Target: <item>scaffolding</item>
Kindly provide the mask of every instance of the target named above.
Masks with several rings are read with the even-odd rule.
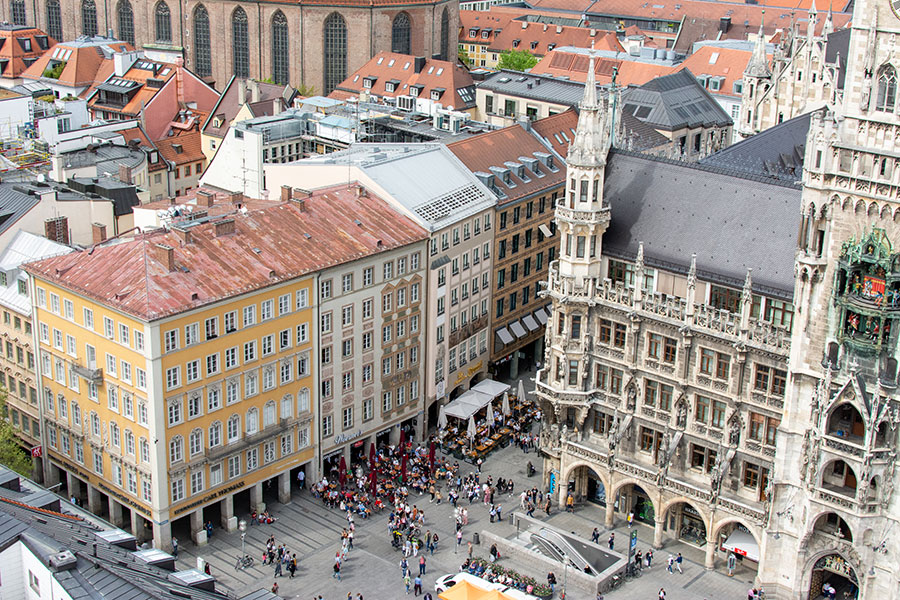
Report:
[[[11,117],[7,117],[7,122],[0,124],[0,131],[4,131],[6,135],[0,141],[0,173],[6,174],[10,171],[39,168],[50,164],[50,154],[48,145],[39,136],[37,125],[37,119],[42,114],[35,114],[35,102],[29,103],[29,120],[21,124],[13,124]]]

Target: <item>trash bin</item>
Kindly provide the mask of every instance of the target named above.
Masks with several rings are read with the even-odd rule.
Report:
[[[197,563],[197,570],[201,572],[201,573],[205,571],[206,562],[203,558],[198,556],[196,561]]]
[[[474,532],[476,533],[473,533],[473,544],[480,545],[480,537],[478,532]]]

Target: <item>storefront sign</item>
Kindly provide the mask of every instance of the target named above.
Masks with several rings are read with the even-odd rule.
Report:
[[[684,504],[683,507],[683,512],[688,515],[698,518],[700,518],[700,515],[698,511],[688,504]]]
[[[232,485],[217,491],[206,496],[201,499],[184,506],[178,508],[173,511],[176,515],[200,506],[224,496],[245,486],[245,481],[239,481]]]
[[[34,447],[31,450],[31,456],[35,458],[40,458],[42,455],[42,446],[39,445]]]
[[[445,396],[446,390],[446,382],[443,378],[437,383],[436,394],[437,398],[441,398]]]
[[[98,485],[98,487],[109,495],[118,499],[122,504],[130,507],[140,512],[149,518],[150,518],[150,511],[145,507],[139,504],[132,499],[110,488],[101,481]]]
[[[352,445],[353,448],[358,448],[362,446],[363,446],[364,440],[359,440]]]
[[[361,429],[356,432],[347,434],[340,434],[334,437],[334,444],[337,445],[350,441],[361,436],[363,431]]]

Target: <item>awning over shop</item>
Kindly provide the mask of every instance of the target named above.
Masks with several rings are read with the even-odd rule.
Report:
[[[535,317],[541,325],[545,325],[547,323],[549,316],[549,311],[545,308],[540,308],[535,311],[534,315]]]
[[[456,399],[445,406],[444,413],[449,417],[454,417],[460,419],[467,419],[484,407],[492,400],[492,396],[471,390],[465,392]]]
[[[535,331],[540,327],[532,315],[527,315],[522,318],[522,321],[527,328],[531,331]]]
[[[492,399],[499,397],[505,392],[509,391],[511,386],[507,384],[490,379],[485,379],[472,387],[470,391],[472,391],[487,395]]]
[[[509,325],[510,329],[515,336],[519,338],[523,337],[527,334],[521,322],[517,320],[513,322]]]
[[[497,336],[504,345],[510,343],[515,340],[506,327],[502,327],[495,332]]]
[[[759,547],[752,534],[736,528],[729,536],[723,545],[724,549],[735,552],[737,554],[755,562],[759,562]]]

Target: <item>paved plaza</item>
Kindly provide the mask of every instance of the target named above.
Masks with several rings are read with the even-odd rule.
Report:
[[[387,526],[388,510],[365,520],[357,517],[354,547],[345,561],[341,581],[331,578],[335,553],[340,549],[340,531],[346,524],[345,516],[339,510],[326,508],[320,500],[294,488],[291,504],[272,503],[267,508],[279,520],[271,525],[249,527],[245,539],[247,551],[254,559],[254,566],[244,571],[235,570],[236,559],[241,553],[240,532],[227,533],[217,528],[208,546],[196,547],[188,540],[181,540],[178,558],[179,569],[197,566],[197,556],[209,562],[212,573],[223,587],[240,594],[264,587],[270,589],[274,581],[274,567],[261,564],[260,558],[268,537],[274,534],[277,544],[285,543],[299,558],[296,578],[278,577],[279,593],[283,598],[314,599],[320,594],[326,600],[344,600],[348,593],[361,593],[366,600],[392,600],[406,596],[399,566],[401,552],[392,548]],[[656,552],[652,570],[606,595],[607,600],[657,598],[660,586],[667,590],[667,600],[743,600],[754,575],[746,570],[731,578],[725,576],[720,555],[718,572],[703,569],[704,551],[685,544],[670,541],[666,547]],[[464,540],[459,554],[455,554],[453,508],[448,501],[438,505],[430,503],[427,495],[412,497],[412,502],[425,510],[426,528],[440,535],[439,547],[433,556],[427,556],[427,571],[423,580],[424,590],[434,594],[435,578],[458,570],[465,557],[466,545],[476,532],[488,531],[504,537],[516,535],[515,528],[506,517],[502,523],[490,523],[488,507],[479,501],[469,507],[469,525],[463,528]],[[484,476],[511,478],[516,482],[516,493],[501,500],[504,516],[518,507],[518,491],[541,483],[540,474],[528,479],[525,471],[527,462],[539,460],[534,453],[524,454],[517,447],[511,446],[493,454],[484,465]],[[604,543],[608,536],[602,507],[588,503],[578,507],[574,514],[554,510],[548,520],[542,511],[534,514],[556,527],[589,538],[593,527],[599,527]],[[665,563],[668,553],[682,552],[685,557],[684,574],[666,574]],[[501,563],[544,581],[547,573],[530,571],[513,557],[503,556]],[[644,552],[652,541],[653,529],[638,524],[639,548]],[[628,532],[621,520],[615,536],[623,547],[628,537]],[[474,555],[487,557],[489,546],[475,545]],[[461,470],[464,475],[475,468],[463,463]],[[575,600],[594,600],[571,593],[568,597]],[[410,564],[417,573],[418,559],[410,559]],[[555,573],[562,584],[562,568]],[[460,505],[469,506],[467,499]]]

